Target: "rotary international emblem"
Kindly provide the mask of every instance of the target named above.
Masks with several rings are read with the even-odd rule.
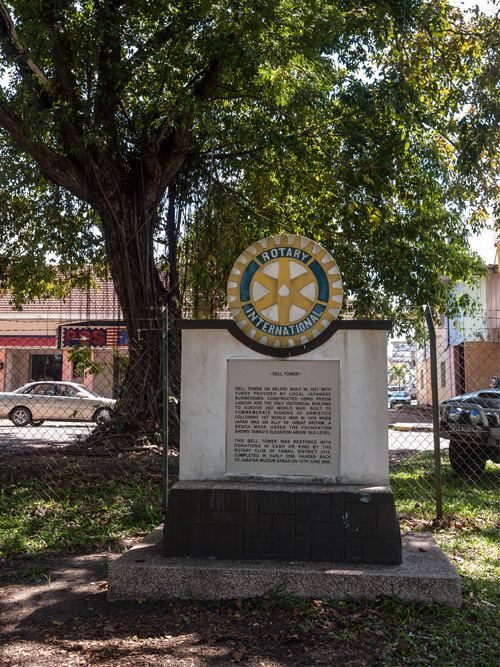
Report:
[[[343,294],[341,274],[335,261],[325,249],[310,239],[298,235],[288,234],[265,238],[255,243],[244,251],[234,264],[227,285],[228,304],[234,320],[245,335],[263,345],[279,348],[297,347],[313,340],[337,318],[341,307]]]

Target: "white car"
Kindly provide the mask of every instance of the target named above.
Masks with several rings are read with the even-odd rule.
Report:
[[[100,397],[90,390],[76,383],[48,381],[40,381],[27,384],[11,392],[0,393],[0,419],[10,419],[15,426],[40,425],[44,420],[61,421],[92,421],[96,423],[104,423],[112,419],[113,411],[116,400]]]

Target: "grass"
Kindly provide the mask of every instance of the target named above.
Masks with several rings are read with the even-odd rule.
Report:
[[[0,476],[0,558],[22,554],[30,556],[84,550],[120,549],[127,538],[142,535],[163,521],[162,505],[161,456],[137,454],[128,458],[77,456],[36,456],[2,457]]]
[[[296,637],[303,642],[335,648],[338,664],[361,665],[419,665],[499,667],[500,594],[499,483],[500,466],[490,464],[482,478],[473,480],[461,479],[452,472],[444,456],[442,465],[444,519],[437,521],[435,515],[432,454],[423,453],[391,463],[391,482],[403,530],[426,530],[431,532],[460,574],[463,594],[463,607],[458,609],[429,604],[403,604],[396,598],[386,598],[375,601],[356,600],[334,601],[296,599],[277,590],[259,599],[238,601],[233,618],[241,625],[250,620],[264,629],[267,616],[275,628],[278,612],[283,615],[282,633],[291,641]],[[3,456],[0,463],[0,558],[31,557],[52,553],[67,553],[78,550],[123,549],[127,541],[156,527],[163,519],[161,508],[161,457],[146,451],[125,457],[51,456]]]
[[[497,520],[500,507],[500,466],[489,462],[483,475],[460,477],[452,471],[447,454],[443,453],[441,459],[441,471],[443,510],[443,515],[455,515],[470,519],[477,519],[491,523]],[[434,458],[433,452],[425,452],[400,460],[391,462],[390,470],[391,486],[394,493],[398,515],[403,518],[407,516],[427,518],[436,516]]]
[[[405,665],[461,667],[469,665],[476,667],[498,667],[498,647],[497,640],[498,618],[495,608],[467,589],[465,605],[459,610],[435,605],[403,604],[396,597],[380,599],[376,601],[356,600],[329,602],[318,600],[295,600],[295,614],[289,614],[287,640],[298,640],[304,643],[308,636],[313,637],[323,634],[337,654],[333,664],[398,666]],[[276,619],[280,610],[285,611],[293,606],[294,602],[292,596],[275,597],[271,594],[268,598],[244,602],[240,612],[242,616],[250,610],[257,610],[261,625],[265,623],[266,609],[270,608],[272,616]]]
[[[410,608],[394,607],[395,618],[402,622],[404,615],[409,614],[404,626],[412,628],[408,651],[419,651],[422,655],[407,656],[406,663],[414,665],[485,665],[497,667],[499,663],[500,591],[500,466],[488,463],[485,473],[479,477],[459,477],[451,469],[446,454],[441,459],[443,518],[436,520],[433,453],[422,453],[391,465],[391,486],[395,496],[397,512],[403,530],[429,530],[455,567],[461,578],[463,606],[459,611],[431,606],[427,609],[419,607],[417,613]],[[394,658],[380,664],[400,664]]]

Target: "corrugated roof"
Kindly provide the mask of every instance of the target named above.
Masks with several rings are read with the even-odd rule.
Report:
[[[41,316],[50,314],[59,315],[73,319],[89,320],[97,316],[101,317],[105,315],[107,319],[123,319],[117,296],[112,282],[101,279],[96,279],[97,287],[84,290],[75,288],[71,290],[67,298],[63,300],[54,298],[42,299],[23,305],[22,311],[13,310],[10,293],[0,297],[0,315],[11,315],[14,319],[17,314]]]

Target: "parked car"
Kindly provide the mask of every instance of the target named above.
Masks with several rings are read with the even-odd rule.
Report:
[[[391,408],[399,404],[411,404],[411,397],[408,391],[404,390],[399,391],[393,391],[389,399],[389,405]]]
[[[97,423],[103,423],[111,419],[116,400],[101,397],[81,385],[74,383],[41,381],[27,384],[11,392],[0,393],[0,418],[9,418],[15,426],[39,425],[46,420],[59,421],[93,421]]]
[[[487,459],[500,463],[500,386],[462,395],[443,401],[440,405],[440,436],[449,440],[449,458],[452,469],[459,474],[479,474],[484,471]]]
[[[388,398],[390,399],[392,394],[396,391],[403,391],[406,389],[402,386],[394,385],[389,385],[388,388]]]

